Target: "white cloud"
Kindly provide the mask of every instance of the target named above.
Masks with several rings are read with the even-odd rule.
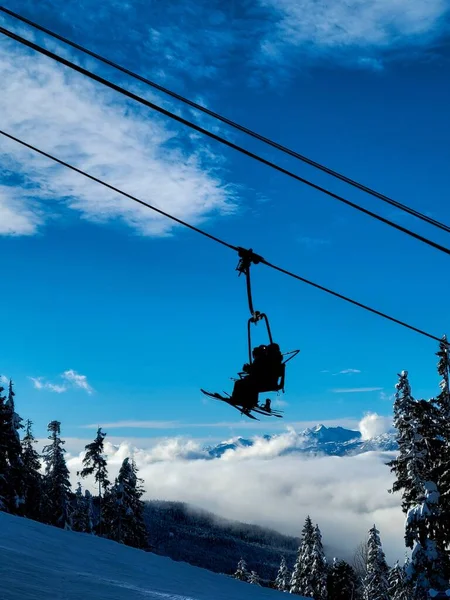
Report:
[[[36,233],[39,226],[42,222],[39,209],[21,190],[11,186],[0,185],[0,235],[16,236],[27,235],[32,235]]]
[[[134,104],[43,57],[25,52],[17,44],[3,41],[0,51],[0,78],[2,85],[0,108],[3,129],[37,146],[178,217],[197,224],[216,213],[227,214],[234,210],[232,194],[216,174],[217,161],[212,153],[198,149],[186,150],[190,142],[189,133],[164,121],[149,109],[136,108]],[[18,176],[0,189],[0,234],[32,235],[54,213],[68,206],[83,218],[96,223],[119,220],[143,235],[165,235],[173,229],[173,222],[77,174],[67,170],[2,137],[0,151],[3,166]]]
[[[74,386],[85,390],[88,394],[92,394],[93,390],[89,384],[85,375],[79,374],[73,370],[67,370],[62,374],[62,378],[64,379]]]
[[[90,395],[93,391],[92,387],[89,384],[85,375],[78,374],[73,370],[66,370],[60,377],[66,382],[61,384],[43,381],[43,377],[28,377],[33,382],[33,386],[37,389],[41,390],[45,389],[57,393],[63,393],[68,391],[69,387],[79,388],[84,390]]]
[[[321,0],[260,0],[263,5],[275,7],[280,17],[277,33],[293,44],[312,44],[318,46],[379,46],[384,47],[396,41],[408,43],[412,37],[438,32],[441,17],[449,11],[449,3],[445,0],[431,0],[425,3],[415,0],[360,0],[338,1],[331,3]]]
[[[345,369],[340,371],[339,374],[357,374],[361,373],[361,370],[349,368],[350,369]]]
[[[377,413],[367,413],[361,421],[360,420],[359,429],[363,439],[370,439],[379,435],[390,432],[394,430],[393,425],[392,417],[378,415]]]
[[[301,50],[312,55],[326,53],[335,61],[349,49],[354,53],[351,59],[355,64],[366,68],[377,69],[382,68],[382,62],[374,55],[391,48],[407,47],[426,42],[439,36],[447,25],[444,18],[450,7],[447,0],[431,0],[424,2],[417,0],[338,0],[331,2],[324,0],[260,0],[260,4],[270,9],[277,22],[271,23],[271,27],[261,45],[262,53],[270,60],[286,60],[285,54],[287,49]]]
[[[9,383],[9,379],[5,376],[4,375],[0,375],[0,383],[3,384],[7,384]]]
[[[125,441],[118,445],[107,444],[110,476],[115,477],[124,458],[133,455],[145,483],[146,492],[145,497],[189,502],[225,517],[268,526],[290,535],[299,535],[307,513],[320,525],[329,557],[336,555],[350,560],[357,544],[366,537],[367,531],[375,522],[380,529],[385,551],[391,564],[404,556],[403,532],[404,519],[400,506],[400,497],[387,493],[393,482],[389,468],[385,464],[395,453],[371,453],[347,458],[331,457],[307,458],[303,456],[279,456],[287,445],[293,442],[293,432],[288,432],[269,442],[261,437],[253,447],[226,453],[219,459],[203,461],[201,445],[195,440],[176,438],[165,440],[148,449],[137,448]],[[83,458],[83,453],[68,460],[73,480]]]
[[[334,393],[364,393],[368,392],[379,391],[383,389],[382,387],[361,387],[359,388],[338,388],[331,390]]]
[[[33,386],[37,389],[41,390],[43,389],[47,389],[50,391],[57,393],[63,393],[67,391],[67,388],[63,385],[53,384],[49,382],[43,382],[41,377],[37,378],[29,377],[29,379],[33,382]]]

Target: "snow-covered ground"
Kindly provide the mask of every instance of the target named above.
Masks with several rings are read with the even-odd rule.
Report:
[[[48,597],[54,600],[135,600],[145,598],[149,600],[256,600],[286,598],[279,592],[245,583],[195,567],[121,545],[111,541],[84,534],[65,531],[0,512],[0,600],[43,600]]]

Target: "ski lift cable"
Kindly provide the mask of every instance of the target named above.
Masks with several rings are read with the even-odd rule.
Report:
[[[408,235],[450,256],[450,249],[431,240],[363,207],[284,168],[232,142],[225,138],[205,129],[194,123],[137,95],[62,57],[0,26],[0,33],[70,68],[87,77],[172,119],[231,148],[304,184],[331,197]]]
[[[238,253],[240,258],[247,257],[251,263],[258,264],[263,264],[270,268],[338,298],[406,328],[426,337],[434,340],[438,342],[442,342],[444,338],[441,338],[382,312],[309,280],[301,276],[268,261],[261,256],[256,254],[251,250],[246,250],[240,246],[236,246],[223,240],[172,215],[82,170],[34,146],[5,131],[0,130],[0,134],[45,157],[95,182],[168,218]]]
[[[350,185],[386,203],[444,231],[450,234],[450,226],[439,221],[389,197],[365,185],[299,153],[244,126],[177,93],[172,90],[153,81],[75,42],[5,7],[0,6],[0,11],[84,53],[161,92],[232,127],[237,130],[250,136],[317,169]]]

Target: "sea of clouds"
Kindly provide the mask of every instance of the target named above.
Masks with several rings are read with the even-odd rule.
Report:
[[[395,456],[394,452],[369,452],[351,457],[288,455],[281,455],[299,436],[291,429],[269,439],[255,435],[253,446],[226,451],[221,458],[207,459],[201,441],[179,437],[166,438],[146,447],[138,447],[138,440],[105,442],[111,480],[116,476],[124,458],[131,455],[135,460],[146,491],[144,498],[182,501],[213,512],[224,517],[267,526],[289,535],[299,536],[307,514],[320,526],[329,557],[336,555],[351,560],[356,547],[366,536],[368,530],[374,523],[379,528],[387,558],[392,563],[398,559],[402,562],[405,555],[403,536],[404,517],[401,511],[399,495],[388,492],[393,482],[393,477],[386,463]],[[391,430],[391,419],[371,414],[360,421],[360,431],[365,439]],[[68,464],[75,484],[84,453],[68,456]],[[94,490],[93,482],[85,481],[86,486]]]

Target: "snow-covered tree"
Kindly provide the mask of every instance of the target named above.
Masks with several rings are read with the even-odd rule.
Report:
[[[252,570],[249,575],[248,579],[248,583],[255,585],[261,585],[259,577],[256,571]]]
[[[140,499],[144,491],[141,485],[144,480],[137,478],[137,468],[134,462],[127,457],[123,462],[113,487],[105,499],[105,519],[108,530],[108,537],[124,544],[139,548],[145,548],[147,544],[147,531],[144,519],[144,504]]]
[[[412,590],[411,590],[406,577],[405,568],[399,565],[398,561],[389,572],[388,577],[390,600],[411,600],[412,594]]]
[[[248,579],[250,574],[248,571],[246,562],[241,556],[241,558],[238,563],[236,572],[233,575],[234,578],[243,581],[248,581]]]
[[[311,571],[309,575],[309,578],[313,593],[314,600],[327,600],[327,585],[328,567],[324,552],[321,533],[318,525],[316,524],[314,529],[312,550],[311,555]]]
[[[424,495],[417,504],[409,510],[407,515],[405,539],[408,546],[413,549],[411,559],[406,572],[408,580],[413,587],[413,600],[427,600],[429,589],[446,590],[449,585],[449,577],[450,571],[449,558],[445,548],[439,545],[437,531],[440,519],[439,492],[435,483],[430,480],[423,482]]]
[[[367,573],[363,582],[364,596],[364,600],[390,600],[388,579],[389,569],[387,565],[380,538],[379,533],[375,525],[369,530],[368,547],[368,552]]]
[[[307,595],[312,596],[313,590],[310,581],[310,575],[312,568],[312,554],[314,542],[314,534],[315,530],[309,514],[306,519],[302,532],[302,541],[298,551],[297,559],[294,566],[289,586],[291,594]]]
[[[93,528],[92,523],[92,497],[88,490],[83,494],[80,481],[76,489],[74,502],[75,504],[72,516],[72,530],[85,533],[92,533]]]
[[[450,386],[449,382],[450,374],[450,348],[446,336],[442,337],[437,354],[439,358],[437,369],[441,380],[439,384],[441,390],[435,401],[438,410],[439,426],[439,434],[443,442],[443,447],[439,458],[438,472],[435,478],[440,494],[440,524],[437,533],[439,542],[442,547],[446,547],[450,546],[450,429],[449,425],[450,419]]]
[[[289,587],[290,575],[287,566],[286,561],[283,556],[281,559],[280,565],[275,581],[275,588],[280,591],[285,592],[289,591]]]
[[[106,435],[99,427],[95,440],[91,443],[85,446],[86,453],[82,462],[83,468],[78,474],[83,478],[94,475],[94,479],[98,485],[99,509],[98,523],[95,526],[97,532],[102,536],[103,526],[102,493],[105,494],[110,484],[108,479],[107,462],[104,453],[104,439]]]
[[[60,427],[61,423],[58,421],[51,421],[48,425],[48,431],[50,434],[48,438],[51,442],[43,448],[43,459],[46,466],[44,483],[45,501],[45,518],[48,523],[65,529],[71,529],[71,508],[70,504],[71,496],[71,487],[69,477],[69,471],[66,464],[64,455],[65,451],[63,447],[64,442],[60,437]]]
[[[23,468],[22,453],[19,430],[23,429],[22,418],[16,413],[14,400],[15,394],[13,390],[13,383],[10,379],[9,384],[8,396],[5,405],[7,424],[7,429],[6,450],[9,470],[8,475],[8,497],[9,511],[15,514],[23,514],[24,494]]]
[[[42,509],[43,479],[40,470],[41,468],[40,457],[34,446],[37,442],[34,437],[32,431],[32,421],[27,420],[25,427],[25,435],[21,442],[22,448],[23,475],[24,489],[24,516],[36,520],[40,520],[42,516]]]
[[[357,600],[358,596],[358,579],[355,571],[350,564],[342,560],[334,559],[333,564],[330,569],[327,582],[328,599],[333,600],[348,600],[351,598]]]
[[[7,511],[9,502],[8,503],[9,491],[8,486],[9,470],[9,466],[7,458],[7,445],[9,429],[8,426],[8,412],[6,406],[6,397],[3,395],[4,389],[0,384],[0,510]]]
[[[437,367],[439,375],[442,378],[439,384],[441,390],[440,394],[436,397],[436,401],[448,423],[450,419],[450,346],[446,336],[444,335],[440,343],[438,352],[436,353],[439,358]]]
[[[410,465],[415,439],[414,425],[415,401],[412,395],[407,371],[402,371],[399,376],[399,380],[396,386],[396,393],[394,405],[394,417],[393,424],[397,431],[398,455],[395,459],[387,463],[396,476],[391,492],[395,492],[402,491],[402,508],[405,513],[415,502],[421,493],[421,485],[411,475]]]

